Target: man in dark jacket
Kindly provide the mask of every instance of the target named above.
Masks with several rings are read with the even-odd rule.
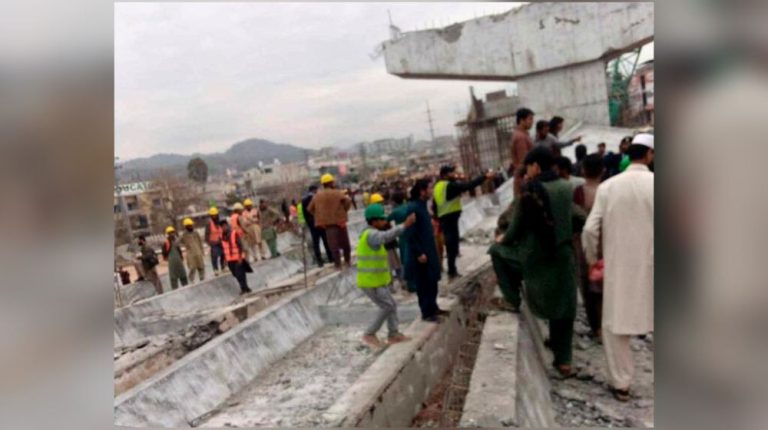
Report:
[[[416,213],[416,222],[413,227],[407,230],[404,236],[408,248],[405,264],[405,279],[416,284],[417,294],[423,321],[438,322],[437,316],[442,313],[437,304],[438,284],[441,276],[436,244],[430,215],[427,208],[427,202],[431,196],[429,180],[421,179],[411,188],[410,193],[411,200],[408,207],[408,214]]]
[[[146,243],[146,239],[143,235],[138,237],[138,242],[140,249],[140,258],[144,279],[152,283],[156,290],[156,294],[163,294],[163,289],[162,284],[156,270],[156,266],[158,265],[159,261],[155,252],[155,250]]]
[[[320,267],[322,267],[324,263],[320,248],[320,243],[321,239],[325,249],[327,258],[329,262],[333,262],[333,258],[327,240],[325,232],[323,229],[318,229],[315,225],[315,218],[313,214],[307,210],[318,188],[316,185],[311,185],[308,190],[309,191],[302,199],[301,205],[307,227],[310,233],[312,242],[313,252],[316,264]]]
[[[492,172],[479,176],[470,182],[463,182],[456,180],[455,167],[451,165],[446,165],[440,168],[440,180],[435,184],[434,193],[433,212],[437,214],[444,237],[448,263],[448,275],[450,279],[460,276],[456,267],[456,259],[459,253],[459,219],[462,211],[461,200],[461,194],[472,190],[486,181],[494,178],[496,173]]]

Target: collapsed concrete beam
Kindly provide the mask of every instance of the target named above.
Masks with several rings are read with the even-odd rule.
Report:
[[[654,36],[654,4],[650,2],[602,3],[562,3],[548,2],[529,4],[502,14],[487,16],[455,24],[444,28],[404,33],[396,39],[384,42],[384,57],[388,73],[405,78],[480,80],[514,80],[539,73],[610,58],[650,42]]]
[[[294,293],[268,307],[261,313],[247,320],[195,350],[147,380],[130,389],[115,399],[114,413],[116,425],[178,427],[191,425],[248,384],[256,375],[317,331],[324,323],[319,312],[319,306],[326,303],[332,289],[354,289],[354,271],[348,271],[334,274],[318,280],[314,288]]]

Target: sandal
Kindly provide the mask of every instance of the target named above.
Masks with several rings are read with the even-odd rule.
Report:
[[[628,402],[630,399],[630,394],[629,389],[621,389],[611,388],[611,392],[616,400],[617,400],[621,402]]]
[[[559,376],[565,379],[575,376],[576,373],[573,369],[571,365],[556,365],[555,368],[559,374]]]

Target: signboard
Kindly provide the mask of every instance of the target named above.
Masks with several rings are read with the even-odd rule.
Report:
[[[115,196],[120,195],[128,196],[141,194],[150,190],[152,186],[152,182],[146,181],[144,182],[139,182],[124,184],[117,185],[114,189]]]

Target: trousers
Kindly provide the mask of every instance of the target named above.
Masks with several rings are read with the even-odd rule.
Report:
[[[307,227],[310,233],[312,244],[313,255],[318,266],[322,266],[324,263],[322,256],[320,245],[321,240],[326,252],[327,259],[330,263],[334,261],[332,253],[330,249],[326,235],[325,230],[316,228],[308,225]]]
[[[617,389],[628,389],[634,376],[635,368],[630,345],[631,336],[612,333],[608,328],[603,328],[602,332],[603,344],[605,350],[608,372],[612,386]]]
[[[244,265],[236,261],[228,262],[228,267],[230,271],[237,281],[242,292],[249,292],[252,290],[248,287],[247,282],[246,273]]]
[[[399,323],[397,313],[397,305],[395,300],[391,293],[389,286],[384,286],[375,288],[360,288],[363,292],[379,309],[373,321],[365,331],[365,335],[375,335],[379,330],[385,321],[387,322],[389,338],[398,334],[398,327]]]
[[[459,253],[459,243],[460,239],[459,228],[459,222],[460,212],[456,213],[451,213],[440,218],[440,225],[443,235],[445,244],[448,268],[448,275],[452,276],[457,274],[456,259]]]
[[[210,245],[210,253],[211,263],[214,271],[224,270],[226,266],[225,262],[225,258],[222,245],[220,243],[218,244]]]
[[[420,270],[419,274],[416,281],[416,291],[422,319],[427,319],[437,316],[438,307],[437,303],[438,287],[438,281],[431,279],[426,270]]]
[[[510,305],[519,308],[521,304],[521,297],[520,290],[522,279],[522,274],[518,263],[513,259],[505,254],[505,250],[501,244],[495,244],[490,247],[489,251],[499,287],[504,298]]]
[[[342,252],[346,264],[351,264],[351,248],[347,228],[335,225],[325,226],[325,231],[328,243],[330,247],[334,263],[337,267],[341,267],[341,262]]]
[[[561,319],[557,320],[549,320],[549,333],[551,348],[554,354],[554,358],[553,365],[555,366],[571,364],[572,358],[572,346],[574,319]]]

